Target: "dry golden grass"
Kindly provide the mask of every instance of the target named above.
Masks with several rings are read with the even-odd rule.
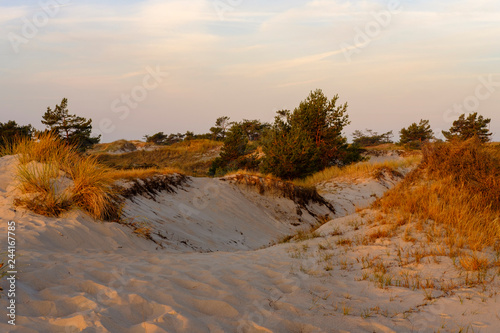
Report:
[[[146,168],[144,169],[134,169],[118,170],[114,170],[110,171],[110,177],[114,180],[118,180],[122,179],[124,180],[145,179],[158,175],[173,174],[177,173],[182,175],[183,171],[177,168],[163,168],[159,169],[153,168]]]
[[[489,265],[489,261],[488,259],[477,254],[474,254],[470,255],[465,255],[460,257],[459,261],[461,266],[467,271],[484,271],[488,269]]]
[[[87,151],[90,153],[112,153],[122,151],[134,151],[137,149],[135,144],[133,142],[125,140],[118,140],[113,142],[107,143],[102,143],[94,145],[91,150]],[[147,145],[146,143],[142,143],[141,146],[143,146]]]
[[[392,232],[390,229],[386,228],[377,228],[377,229],[369,233],[367,237],[372,241],[373,241],[380,238],[384,238],[392,236]]]
[[[96,154],[98,160],[102,163],[112,168],[121,170],[149,168],[158,169],[169,168],[178,169],[184,174],[195,176],[206,176],[214,158],[218,156],[223,142],[201,139],[199,140],[190,140],[178,143],[168,146],[163,146],[154,150],[143,150],[120,154],[112,154],[100,153]]]
[[[225,176],[225,177],[237,175],[237,174],[242,175],[255,176],[257,177],[270,179],[277,180],[282,180],[278,177],[274,176],[271,174],[263,174],[259,172],[241,169],[238,170],[233,172],[230,172],[223,176]]]
[[[71,203],[70,194],[63,190],[62,186],[59,186],[58,180],[61,176],[61,171],[58,164],[51,162],[46,162],[42,164],[32,163],[20,164],[18,167],[18,172],[17,177],[19,181],[19,188],[23,193],[30,194],[23,198],[19,198],[14,202],[19,205],[24,206],[33,212],[48,216],[58,216],[63,212],[67,210],[71,207]]]
[[[68,145],[63,142],[54,134],[43,134],[36,140],[23,139],[15,143],[10,149],[13,154],[17,154],[19,161],[18,171],[19,189],[26,194],[23,198],[17,198],[16,203],[42,215],[51,216],[57,216],[74,206],[81,208],[96,219],[111,220],[117,219],[119,214],[112,185],[114,180],[109,169],[100,165],[94,157],[89,156],[85,157],[80,155],[74,146]],[[67,184],[68,180],[72,184]]]
[[[484,247],[495,245],[500,238],[500,164],[496,155],[491,153],[487,147],[474,140],[469,141],[426,145],[423,151],[423,159],[421,165],[400,184],[390,191],[381,199],[376,202],[375,206],[379,207],[385,212],[396,212],[403,216],[404,220],[411,221],[417,220],[422,221],[432,220],[445,228],[443,238],[450,248],[455,246],[462,247],[466,246],[474,250],[480,250]]]
[[[382,170],[396,171],[401,168],[411,167],[416,165],[421,161],[421,156],[417,155],[407,157],[401,160],[389,161],[378,163],[363,162],[350,165],[343,167],[331,167],[316,173],[304,179],[295,180],[294,183],[301,186],[313,186],[324,181],[326,181],[337,178],[356,178],[377,177]]]
[[[114,180],[112,177],[112,171],[101,166],[94,157],[89,156],[85,157],[80,157],[73,159],[72,163],[66,171],[68,175],[73,181],[73,185],[71,189],[71,199],[74,204],[88,212],[95,218],[104,219],[113,219],[117,218],[117,209],[114,198],[116,194],[112,187]]]

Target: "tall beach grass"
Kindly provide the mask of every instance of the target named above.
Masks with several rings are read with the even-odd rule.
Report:
[[[11,153],[17,155],[19,162],[17,176],[19,183],[18,187],[24,196],[16,200],[17,204],[25,207],[39,214],[49,216],[57,216],[73,207],[79,207],[96,219],[109,220],[118,219],[119,211],[118,205],[114,199],[116,194],[112,186],[114,181],[111,170],[100,165],[94,157],[80,155],[76,148],[63,142],[54,134],[49,133],[40,135],[36,140],[22,139],[14,143],[9,149]]]

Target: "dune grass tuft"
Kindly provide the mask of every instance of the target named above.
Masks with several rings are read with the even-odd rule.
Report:
[[[96,219],[111,220],[119,219],[119,207],[114,199],[116,194],[112,186],[114,179],[110,170],[100,165],[94,157],[85,157],[79,154],[76,148],[63,142],[55,134],[41,134],[37,140],[22,139],[15,143],[10,149],[12,153],[17,155],[19,160],[18,172],[19,188],[25,195],[16,200],[16,204],[23,206],[39,214],[50,216],[57,216],[75,206],[81,208]]]
[[[427,145],[423,150],[423,159],[421,165],[406,177],[404,181],[391,190],[382,198],[375,203],[375,207],[379,207],[385,212],[396,211],[409,221],[416,220],[423,221],[432,220],[445,227],[444,240],[448,246],[467,246],[473,250],[480,250],[486,246],[497,246],[500,241],[500,163],[498,157],[490,152],[490,148],[475,140],[470,140],[463,142],[439,143]]]
[[[67,173],[73,181],[73,185],[71,189],[71,200],[77,206],[84,209],[95,218],[106,220],[114,220],[118,218],[118,209],[115,198],[117,194],[113,189],[112,185],[114,181],[112,175],[112,171],[107,168],[101,166],[94,157],[88,156],[79,156],[78,158],[74,158],[70,167],[68,168]]]
[[[63,212],[67,210],[71,207],[71,201],[69,193],[63,190],[62,183],[58,181],[61,177],[61,172],[58,165],[52,162],[48,162],[44,164],[33,162],[19,165],[17,177],[19,181],[19,189],[27,195],[22,198],[15,199],[15,204],[23,206],[36,213],[47,216],[58,216]]]

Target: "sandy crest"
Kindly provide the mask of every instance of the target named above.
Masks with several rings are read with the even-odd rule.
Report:
[[[364,269],[360,258],[368,255],[385,260],[391,269],[397,270],[394,250],[397,245],[411,246],[398,237],[368,245],[338,246],[339,239],[362,237],[373,229],[368,222],[375,212],[367,211],[331,220],[318,231],[323,236],[297,243],[282,244],[258,250],[238,250],[207,253],[171,251],[132,234],[129,228],[116,224],[95,222],[81,212],[75,211],[57,219],[44,217],[12,208],[14,160],[6,156],[0,160],[0,235],[6,235],[7,220],[16,220],[18,228],[18,293],[17,324],[15,328],[0,320],[0,332],[285,332],[435,332],[455,332],[468,325],[476,331],[496,332],[500,324],[498,317],[500,309],[496,294],[488,297],[483,296],[499,286],[492,284],[486,292],[479,287],[462,289],[454,295],[437,295],[430,301],[424,299],[423,291],[399,287],[380,288],[370,280],[362,280]],[[444,256],[439,264],[410,266],[412,270],[436,276],[456,273]],[[7,298],[2,294],[0,308],[5,309]],[[245,221],[234,220],[235,228],[241,228]],[[251,237],[259,236],[255,230]],[[369,198],[375,197],[364,193]]]

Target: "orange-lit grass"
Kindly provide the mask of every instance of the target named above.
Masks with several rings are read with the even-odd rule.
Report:
[[[487,147],[474,140],[464,142],[457,142],[429,145],[423,149],[423,160],[419,168],[410,174],[405,181],[386,193],[386,195],[374,204],[379,207],[385,212],[399,212],[407,221],[418,220],[423,221],[431,219],[445,228],[444,238],[448,246],[466,246],[474,250],[480,250],[484,247],[495,245],[500,238],[500,165],[497,157],[490,153]]]
[[[51,216],[57,216],[74,206],[81,208],[97,219],[118,219],[118,208],[114,198],[115,193],[112,185],[114,180],[111,176],[111,170],[100,165],[94,157],[86,157],[79,154],[76,148],[63,142],[53,133],[41,134],[36,140],[22,139],[14,143],[10,149],[12,153],[18,155],[19,163],[17,177],[19,181],[19,189],[26,194],[23,198],[19,198],[16,203],[42,215]],[[73,183],[64,189],[59,188],[65,177]]]

